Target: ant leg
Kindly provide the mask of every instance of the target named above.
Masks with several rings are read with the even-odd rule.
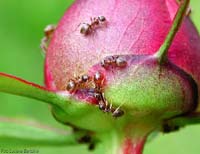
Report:
[[[40,47],[42,49],[44,56],[46,54],[48,46],[47,45],[48,40],[47,37],[43,37],[41,40]]]
[[[98,92],[94,94],[94,97],[97,99],[98,103],[99,109],[103,111],[105,110],[106,106],[101,93]]]

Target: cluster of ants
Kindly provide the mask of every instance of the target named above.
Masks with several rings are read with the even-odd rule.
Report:
[[[113,117],[119,117],[123,115],[124,113],[123,111],[118,108],[116,109],[111,105],[113,104],[109,104],[104,95],[103,88],[104,77],[102,73],[98,72],[96,72],[93,77],[87,75],[83,75],[80,77],[75,78],[77,79],[70,79],[68,83],[67,82],[66,90],[70,92],[70,93],[74,93],[78,90],[82,88],[84,89],[85,88],[89,87],[93,89],[93,97],[97,100],[100,111],[101,110],[105,112],[111,112]]]
[[[118,107],[119,108],[115,108],[111,105],[113,104],[109,104],[105,97],[103,90],[103,86],[105,81],[105,79],[104,75],[100,72],[96,72],[93,77],[87,75],[83,75],[74,79],[70,79],[67,84],[66,89],[68,91],[71,93],[75,93],[77,90],[87,88],[91,88],[91,86],[94,90],[93,95],[96,99],[98,102],[99,109],[105,112],[111,112],[113,117],[119,117],[123,115],[125,113]],[[120,67],[121,68],[126,66],[127,64],[126,60],[122,57],[118,56],[110,56],[101,61],[101,66],[104,67],[106,69],[110,66]]]
[[[83,75],[69,80],[66,86],[66,90],[70,92],[71,93],[75,93],[78,89],[91,88],[91,86],[94,90],[93,94],[96,99],[98,102],[99,109],[105,112],[111,112],[113,117],[119,117],[123,115],[125,113],[118,107],[119,108],[114,108],[111,103],[110,105],[105,97],[103,90],[103,84],[105,79],[102,73],[100,72],[96,72],[93,77],[87,75]],[[90,18],[91,23],[83,23],[79,25],[80,27],[80,33],[86,36],[92,33],[100,26],[104,25],[107,21],[105,17],[103,16],[97,16],[99,17]],[[109,56],[107,57],[101,61],[101,66],[105,68],[105,69],[109,69],[111,67],[117,67],[122,68],[126,66],[127,64],[126,60],[122,57],[118,56]],[[56,27],[55,25],[48,25],[44,30],[44,37],[41,41],[41,47],[45,53],[47,52],[48,44],[51,39]]]

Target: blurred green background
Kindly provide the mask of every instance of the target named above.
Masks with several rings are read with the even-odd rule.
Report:
[[[39,47],[40,41],[43,36],[43,30],[46,25],[52,23],[57,23],[67,8],[72,2],[72,0],[0,0],[0,72],[5,72],[39,84],[43,84],[43,68],[44,58],[41,53],[41,49]],[[176,154],[200,154],[200,148],[199,144],[200,140],[200,124],[195,126],[189,126],[183,129],[178,132],[165,135],[159,134],[153,141],[149,142],[145,148],[144,154],[169,154],[167,153]],[[0,117],[6,117],[24,119],[31,119],[50,126],[65,129],[65,127],[54,120],[46,104],[39,103],[35,100],[32,100],[25,98],[0,93]],[[40,150],[40,154],[45,154],[66,153],[75,154],[82,153],[80,154],[96,153],[94,154],[102,153],[99,147],[95,152],[88,152],[86,146],[55,147],[51,146],[47,147],[36,147]],[[192,14],[192,18],[200,32],[200,0],[191,0]],[[0,139],[0,148],[7,146],[12,146],[9,141],[2,142]]]

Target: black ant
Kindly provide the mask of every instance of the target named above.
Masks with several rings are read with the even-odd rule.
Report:
[[[51,39],[54,32],[56,28],[56,26],[51,24],[49,25],[47,25],[44,30],[44,35],[46,35],[42,38],[40,46],[44,53],[46,53],[48,48],[48,44],[50,40]]]
[[[93,31],[94,31],[96,27],[97,27],[101,24],[104,24],[106,22],[106,18],[103,16],[98,16],[100,17],[95,18],[97,17],[91,18],[90,17],[91,23],[90,24],[88,23],[83,23],[81,24],[80,33],[84,35],[88,35],[89,34]]]

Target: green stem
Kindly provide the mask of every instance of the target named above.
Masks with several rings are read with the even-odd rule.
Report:
[[[41,86],[24,80],[7,74],[1,73],[0,74],[0,92],[10,93],[11,94],[23,96],[36,99],[47,103],[51,105],[56,106],[60,108],[63,104],[62,100],[61,102],[61,97],[59,97],[56,93],[52,92]]]
[[[103,143],[103,145],[105,149],[105,154],[142,154],[143,148],[146,140],[146,136],[141,135],[140,137],[138,136],[131,136],[131,134],[126,135],[126,132],[122,132],[118,131],[119,132],[111,131],[113,132],[109,132],[106,134],[101,134],[101,138],[104,138],[101,140]],[[139,130],[135,130],[136,132]]]
[[[167,60],[167,56],[168,50],[170,47],[172,43],[174,38],[180,27],[182,22],[185,15],[185,13],[189,4],[189,0],[183,0],[180,2],[180,6],[173,21],[172,27],[171,28],[164,42],[160,48],[156,53],[155,55],[156,55],[160,64],[161,64]]]
[[[45,102],[49,104],[53,107],[53,113],[57,120],[63,123],[71,124],[76,126],[80,128],[82,128],[93,131],[100,128],[100,130],[107,128],[112,127],[112,122],[115,120],[109,115],[104,113],[98,109],[98,106],[93,105],[83,102],[77,100],[71,96],[66,92],[60,93],[53,92],[48,90],[45,88],[33,83],[29,82],[26,81],[13,76],[2,73],[0,73],[0,92],[3,92],[27,97],[36,99]],[[90,121],[90,123],[87,122]],[[95,122],[98,121],[98,123]]]
[[[80,115],[82,109],[85,110],[90,110],[90,108],[88,104],[79,102],[74,99],[70,98],[70,93],[69,95],[66,91],[66,94],[61,94],[51,91],[47,90],[46,88],[41,86],[24,80],[7,74],[1,73],[0,74],[0,92],[3,92],[26,97],[36,99],[47,103],[60,110],[68,112],[74,112],[71,114]]]

